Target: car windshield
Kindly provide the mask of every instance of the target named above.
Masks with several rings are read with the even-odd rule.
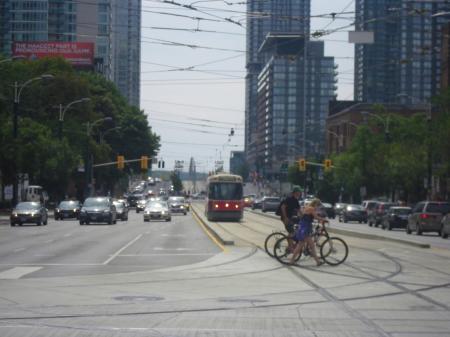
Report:
[[[279,202],[280,200],[281,199],[277,198],[271,197],[273,198],[266,198],[265,201],[270,202]]]
[[[426,211],[430,213],[442,213],[442,214],[450,212],[450,204],[448,203],[429,203],[427,207]]]
[[[362,206],[358,205],[349,205],[351,206],[347,206],[347,210],[352,211],[356,211],[354,210],[361,211],[365,209]]]
[[[391,209],[392,213],[400,215],[406,215],[411,213],[411,209],[405,208],[393,208]]]
[[[113,203],[117,209],[118,207],[119,209],[124,208],[124,204],[121,202],[115,202]]]
[[[167,204],[163,202],[157,201],[154,201],[150,202],[147,206],[147,208],[167,208]]]
[[[242,191],[243,193],[242,185],[237,183],[211,183],[209,186],[209,191],[208,198],[212,200],[238,200],[242,199]],[[254,196],[246,196],[249,197],[254,198]]]
[[[35,209],[39,209],[40,205],[39,203],[35,202],[20,202],[16,207],[16,209],[21,210]]]
[[[177,202],[184,203],[185,201],[184,197],[171,197],[170,196],[169,201],[173,202]]]
[[[72,201],[62,201],[59,205],[60,208],[71,208],[76,207],[78,206],[78,202]]]
[[[87,198],[83,205],[85,207],[107,207],[109,203],[108,204],[108,200],[101,198]]]

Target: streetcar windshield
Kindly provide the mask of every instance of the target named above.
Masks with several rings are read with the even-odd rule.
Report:
[[[242,184],[238,183],[210,183],[209,187],[209,191],[208,198],[212,200],[238,200],[242,199],[243,191]]]

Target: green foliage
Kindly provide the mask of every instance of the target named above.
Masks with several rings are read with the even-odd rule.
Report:
[[[159,148],[159,136],[153,133],[143,111],[129,105],[112,82],[108,81],[101,75],[88,72],[77,72],[63,58],[48,58],[35,61],[17,61],[0,63],[0,146],[0,170],[3,185],[11,183],[16,172],[28,174],[31,183],[43,185],[53,198],[65,196],[69,181],[76,181],[78,185],[84,186],[83,177],[77,170],[80,161],[85,160],[88,141],[95,163],[115,161],[118,154],[124,155],[126,159],[136,159],[143,155],[154,156]],[[97,188],[102,187],[104,191],[113,190],[115,183],[131,170],[138,171],[138,167],[127,165],[125,172],[118,171],[114,165],[95,169]],[[55,77],[50,80],[33,81],[21,90],[19,109],[19,137],[15,141],[12,136],[12,111],[14,94],[13,85],[16,81],[20,86],[30,79],[43,75],[50,74]],[[63,137],[61,141],[58,136],[60,104],[64,109],[70,102],[88,97],[90,102],[75,104],[65,111]],[[87,122],[92,122],[110,116],[113,122],[97,123],[92,130],[90,139],[87,138]],[[113,131],[107,132],[112,128],[118,128]]]

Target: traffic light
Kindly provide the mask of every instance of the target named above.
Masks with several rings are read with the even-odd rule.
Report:
[[[121,170],[124,169],[124,156],[120,155],[118,155],[117,158],[117,168]]]
[[[141,156],[140,165],[142,170],[147,170],[148,168],[148,156]]]
[[[161,160],[159,161],[158,162],[158,168],[164,168],[165,164],[166,163],[162,160]]]
[[[302,171],[306,171],[306,161],[303,157],[301,160],[300,158],[298,162],[299,166],[299,170]]]
[[[324,162],[324,167],[326,171],[329,171],[330,170],[332,165],[332,161],[330,159],[326,159]]]

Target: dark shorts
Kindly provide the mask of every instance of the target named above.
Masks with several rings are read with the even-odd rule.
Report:
[[[294,232],[294,223],[290,221],[289,221],[287,225],[285,223],[285,227],[286,231],[290,234],[293,234]]]

